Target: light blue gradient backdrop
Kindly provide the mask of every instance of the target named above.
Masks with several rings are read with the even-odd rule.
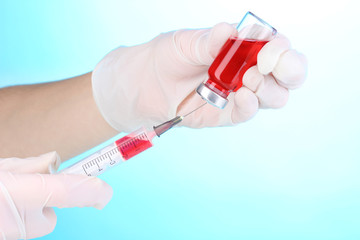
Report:
[[[113,199],[104,210],[86,209],[57,209],[58,223],[54,232],[41,239],[210,239],[280,240],[285,239],[331,240],[336,239],[360,239],[360,158],[359,95],[360,81],[358,73],[360,50],[357,42],[360,37],[357,1],[241,1],[237,0],[207,1],[136,0],[130,1],[21,1],[1,0],[0,5],[0,85],[26,84],[62,79],[90,71],[105,54],[119,45],[133,45],[143,43],[164,32],[181,28],[210,27],[221,21],[238,22],[248,9],[264,18],[290,39],[294,47],[307,55],[309,62],[309,71],[306,83],[301,89],[292,92],[287,106],[279,110],[262,110],[249,122],[233,127],[195,130],[183,128],[176,129],[155,142],[156,146],[123,165],[101,176],[115,189]]]

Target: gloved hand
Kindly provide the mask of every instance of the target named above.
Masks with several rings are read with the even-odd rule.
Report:
[[[111,126],[119,131],[131,131],[141,126],[150,127],[168,120],[180,114],[185,114],[201,105],[204,101],[194,92],[199,84],[208,78],[207,70],[222,46],[230,36],[235,36],[237,32],[234,26],[226,23],[220,23],[211,29],[191,30],[181,30],[162,34],[147,43],[131,47],[121,47],[112,51],[98,64],[93,72],[92,79],[94,97],[100,111],[105,119]],[[244,74],[243,85],[236,93],[231,93],[228,98],[230,103],[222,110],[210,105],[205,106],[185,119],[182,124],[186,126],[196,128],[200,127],[232,125],[248,120],[257,112],[258,108],[280,108],[288,101],[288,89],[298,88],[305,79],[307,64],[304,56],[291,49],[289,41],[284,36],[280,36],[265,45],[258,55],[258,65],[251,68]]]
[[[10,158],[0,159],[0,239],[26,239],[40,237],[52,232],[56,223],[56,216],[52,207],[93,207],[101,209],[109,202],[112,196],[112,191],[111,187],[101,180],[97,178],[77,175],[56,174],[52,175],[50,173],[58,168],[60,161],[58,156],[54,151],[37,157],[23,159],[15,158]]]

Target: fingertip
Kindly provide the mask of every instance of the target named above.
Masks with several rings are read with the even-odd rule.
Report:
[[[273,71],[273,74],[279,83],[281,85],[289,89],[294,89],[300,87],[304,82],[306,77],[307,71],[307,61],[306,56],[302,54],[297,52],[296,50],[290,49],[282,54],[278,62]]]
[[[246,71],[243,77],[243,85],[247,87],[249,89],[254,92],[256,92],[260,84],[260,83],[264,81],[264,75],[262,75],[259,71],[257,66],[253,66]]]
[[[236,27],[235,27],[231,24],[224,22],[222,22],[217,24],[211,29],[209,37],[208,48],[209,53],[211,57],[215,58],[221,47],[223,46],[227,39],[228,39],[232,36],[236,36],[237,32]]]
[[[41,165],[46,169],[42,170],[39,169],[39,173],[52,173],[56,172],[59,167],[61,163],[61,159],[57,152],[56,151],[52,151],[41,155],[38,157],[38,161],[42,161],[44,164],[45,165]]]
[[[288,101],[289,93],[288,89],[285,88],[279,85],[271,75],[266,75],[264,81],[259,88],[256,93],[256,97],[257,96],[259,100],[259,104],[260,108],[280,108],[286,105],[287,101]]]
[[[26,239],[40,238],[41,237],[49,234],[53,232],[55,229],[57,221],[57,217],[55,212],[53,208],[46,207],[42,209],[41,215],[33,216],[35,215],[29,214],[26,218],[33,219],[37,219],[37,221],[28,221],[27,224]]]
[[[42,234],[42,235],[46,235],[49,234],[54,231],[54,230],[56,226],[57,221],[57,217],[55,212],[52,208],[46,207],[43,210],[43,214],[46,218],[47,221],[46,222],[47,226],[43,226],[43,229],[47,232]]]
[[[100,198],[98,203],[94,205],[94,207],[100,210],[104,208],[111,200],[113,195],[113,188],[103,180],[97,178],[98,184],[99,195],[101,195],[101,198]]]
[[[299,58],[302,63],[307,67],[308,63],[308,59],[307,58],[303,53],[297,52]]]
[[[176,47],[175,51],[176,50],[184,59],[186,61],[193,65],[210,65],[228,38],[236,33],[236,29],[232,25],[228,23],[223,22],[217,24],[213,27],[209,29],[189,30],[180,30],[175,32],[172,38]]]
[[[231,26],[236,29],[236,35],[237,33],[237,28],[239,24],[240,23],[230,23]]]
[[[237,32],[236,25],[225,22],[220,22],[213,26],[213,30],[220,34],[221,32],[229,34],[230,33],[237,34]]]
[[[85,182],[88,186],[88,193],[89,193],[88,197],[93,199],[92,203],[89,206],[96,208],[100,210],[104,208],[110,201],[112,198],[113,194],[113,190],[111,186],[103,180],[99,179],[101,178],[82,176],[89,180]]]
[[[57,152],[55,151],[51,152],[49,152],[48,155],[50,162],[48,166],[48,173],[53,173],[57,171],[61,163],[61,159]]]
[[[257,98],[255,94],[252,91],[245,87],[241,87],[235,94],[235,100],[234,98],[235,103],[234,108],[232,112],[232,120],[234,124],[241,123],[239,122],[244,122],[252,118],[257,112],[259,107],[259,103]]]
[[[287,104],[289,97],[289,93],[288,89],[279,86],[280,88],[277,93],[274,92],[272,99],[268,101],[260,101],[260,108],[269,108],[278,109],[283,107]]]

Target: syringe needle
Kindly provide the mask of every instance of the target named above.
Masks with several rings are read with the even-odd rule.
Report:
[[[188,113],[182,116],[178,116],[157,126],[154,126],[153,128],[155,132],[158,137],[179,123],[187,116],[204,106],[206,103],[205,101],[205,103],[201,105],[195,109]]]
[[[207,102],[204,103],[198,107],[186,114],[182,116],[184,118],[191,114],[192,113],[196,111],[207,104]]]

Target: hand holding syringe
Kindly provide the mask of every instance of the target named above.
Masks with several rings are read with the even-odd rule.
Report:
[[[143,127],[119,139],[91,155],[64,169],[58,173],[79,174],[91,176],[97,176],[103,173],[109,169],[131,158],[153,146],[152,139],[156,136],[160,137],[164,133],[182,121],[187,116],[205,105],[205,103],[192,111],[182,116],[178,116],[153,128],[154,130],[148,131]]]

